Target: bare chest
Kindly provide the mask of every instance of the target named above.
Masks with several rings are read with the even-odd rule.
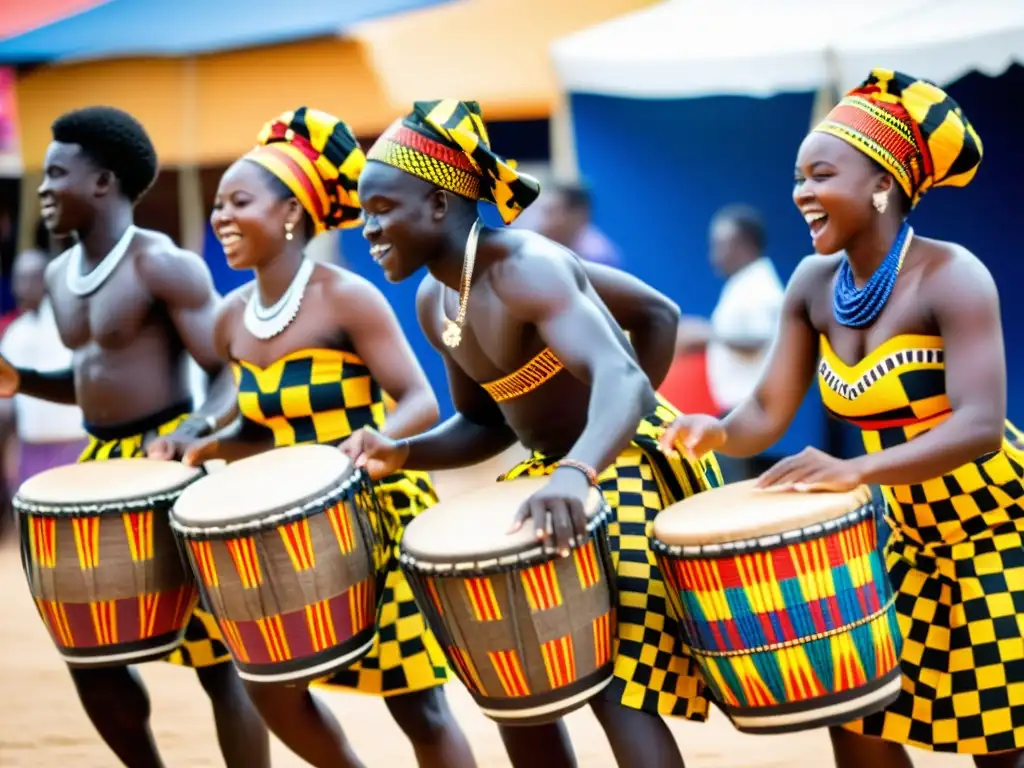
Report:
[[[153,297],[139,282],[129,264],[123,264],[98,290],[87,296],[78,296],[68,288],[64,268],[56,274],[50,288],[50,297],[58,330],[64,344],[71,349],[80,349],[92,343],[109,350],[123,349],[136,340],[147,324],[159,321]]]

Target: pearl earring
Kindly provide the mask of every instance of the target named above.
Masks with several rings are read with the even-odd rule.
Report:
[[[294,225],[290,222],[285,223],[285,239],[289,241],[293,240],[294,237],[293,232]]]
[[[880,190],[876,192],[872,195],[872,199],[873,205],[879,214],[885,213],[888,205],[888,192]]]

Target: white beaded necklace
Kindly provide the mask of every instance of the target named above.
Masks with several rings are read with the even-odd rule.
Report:
[[[291,283],[279,299],[268,309],[260,303],[258,285],[255,286],[246,306],[243,318],[244,325],[249,332],[258,339],[267,340],[281,333],[294,319],[298,312],[307,286],[314,269],[314,262],[304,258]]]
[[[83,249],[81,243],[76,243],[71,250],[65,274],[68,289],[77,296],[83,297],[91,294],[103,285],[127,254],[128,248],[136,232],[135,225],[129,225],[119,240],[97,266],[87,274],[83,274]]]

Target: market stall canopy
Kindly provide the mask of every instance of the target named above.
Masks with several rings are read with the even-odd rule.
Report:
[[[182,56],[278,43],[335,34],[357,22],[437,4],[445,0],[304,0],[298,7],[277,0],[111,0],[102,3],[43,1],[35,5],[69,6],[73,14],[0,41],[0,63],[28,63],[144,56]]]
[[[669,0],[654,7],[617,18],[556,41],[552,47],[555,68],[563,86],[568,92],[606,94],[626,97],[664,99],[724,95],[769,96],[776,93],[818,91],[831,77],[829,58],[826,54],[831,39],[853,26],[870,30],[871,37],[886,29],[885,17],[928,5],[935,0],[890,0],[867,15],[852,13],[849,4],[811,0]]]
[[[963,0],[933,0],[924,8],[902,13],[889,19],[886,24],[874,26],[870,35],[852,33],[841,36],[833,43],[840,75],[840,85],[845,88],[855,86],[872,67],[879,66],[908,72],[940,84],[948,84],[974,71],[993,77],[999,76],[1014,63],[1024,64],[1024,0],[986,0],[982,2]]]
[[[554,39],[567,32],[648,4],[652,0],[592,0],[551,5],[550,0],[520,0],[515,15],[507,15],[507,0],[456,0],[429,8],[356,25],[345,38],[332,37],[182,58],[109,59],[42,66],[24,74],[17,85],[23,155],[26,169],[39,169],[49,140],[51,121],[64,112],[92,104],[109,104],[130,111],[150,132],[164,165],[226,163],[249,148],[262,122],[283,111],[305,103],[343,117],[360,136],[373,137],[416,100],[449,96],[480,100],[488,121],[547,118],[561,94],[546,52]]]

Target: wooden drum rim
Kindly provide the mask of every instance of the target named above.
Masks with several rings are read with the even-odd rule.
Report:
[[[268,530],[306,519],[352,497],[353,489],[365,482],[365,472],[355,468],[350,464],[343,473],[326,487],[301,497],[285,506],[265,510],[259,519],[233,523],[223,523],[208,525],[192,525],[183,523],[177,519],[174,507],[170,512],[170,527],[177,533],[188,540],[225,540],[237,538]]]
[[[719,543],[706,544],[669,545],[651,534],[651,547],[657,554],[684,560],[692,559],[697,560],[746,555],[776,550],[782,547],[812,541],[854,527],[866,519],[875,517],[879,509],[873,497],[861,506],[837,517],[779,533],[766,534]]]

